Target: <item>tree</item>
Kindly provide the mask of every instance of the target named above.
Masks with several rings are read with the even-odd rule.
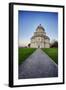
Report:
[[[51,43],[50,47],[53,48],[53,47],[58,48],[58,41],[53,41],[55,42]]]
[[[28,47],[30,47],[30,43],[29,42]]]

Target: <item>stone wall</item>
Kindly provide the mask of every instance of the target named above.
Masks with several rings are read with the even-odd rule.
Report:
[[[32,39],[31,42],[31,48],[49,48],[50,46],[50,40],[49,39],[45,39],[42,37],[36,37]]]

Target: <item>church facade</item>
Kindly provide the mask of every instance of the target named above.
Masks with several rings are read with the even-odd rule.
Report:
[[[50,46],[50,39],[46,34],[45,30],[42,26],[41,24],[36,28],[36,32],[33,33],[35,34],[31,37],[31,41],[30,46],[32,48],[49,48]]]

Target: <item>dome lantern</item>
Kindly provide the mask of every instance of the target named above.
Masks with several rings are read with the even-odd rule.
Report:
[[[37,32],[44,32],[45,30],[40,23],[36,29]]]

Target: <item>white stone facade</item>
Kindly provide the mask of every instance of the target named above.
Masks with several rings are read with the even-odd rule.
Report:
[[[34,31],[34,36],[32,36],[31,41],[30,47],[33,48],[49,48],[50,46],[50,39],[46,34],[45,30],[41,25],[41,23],[37,28],[35,33]]]

